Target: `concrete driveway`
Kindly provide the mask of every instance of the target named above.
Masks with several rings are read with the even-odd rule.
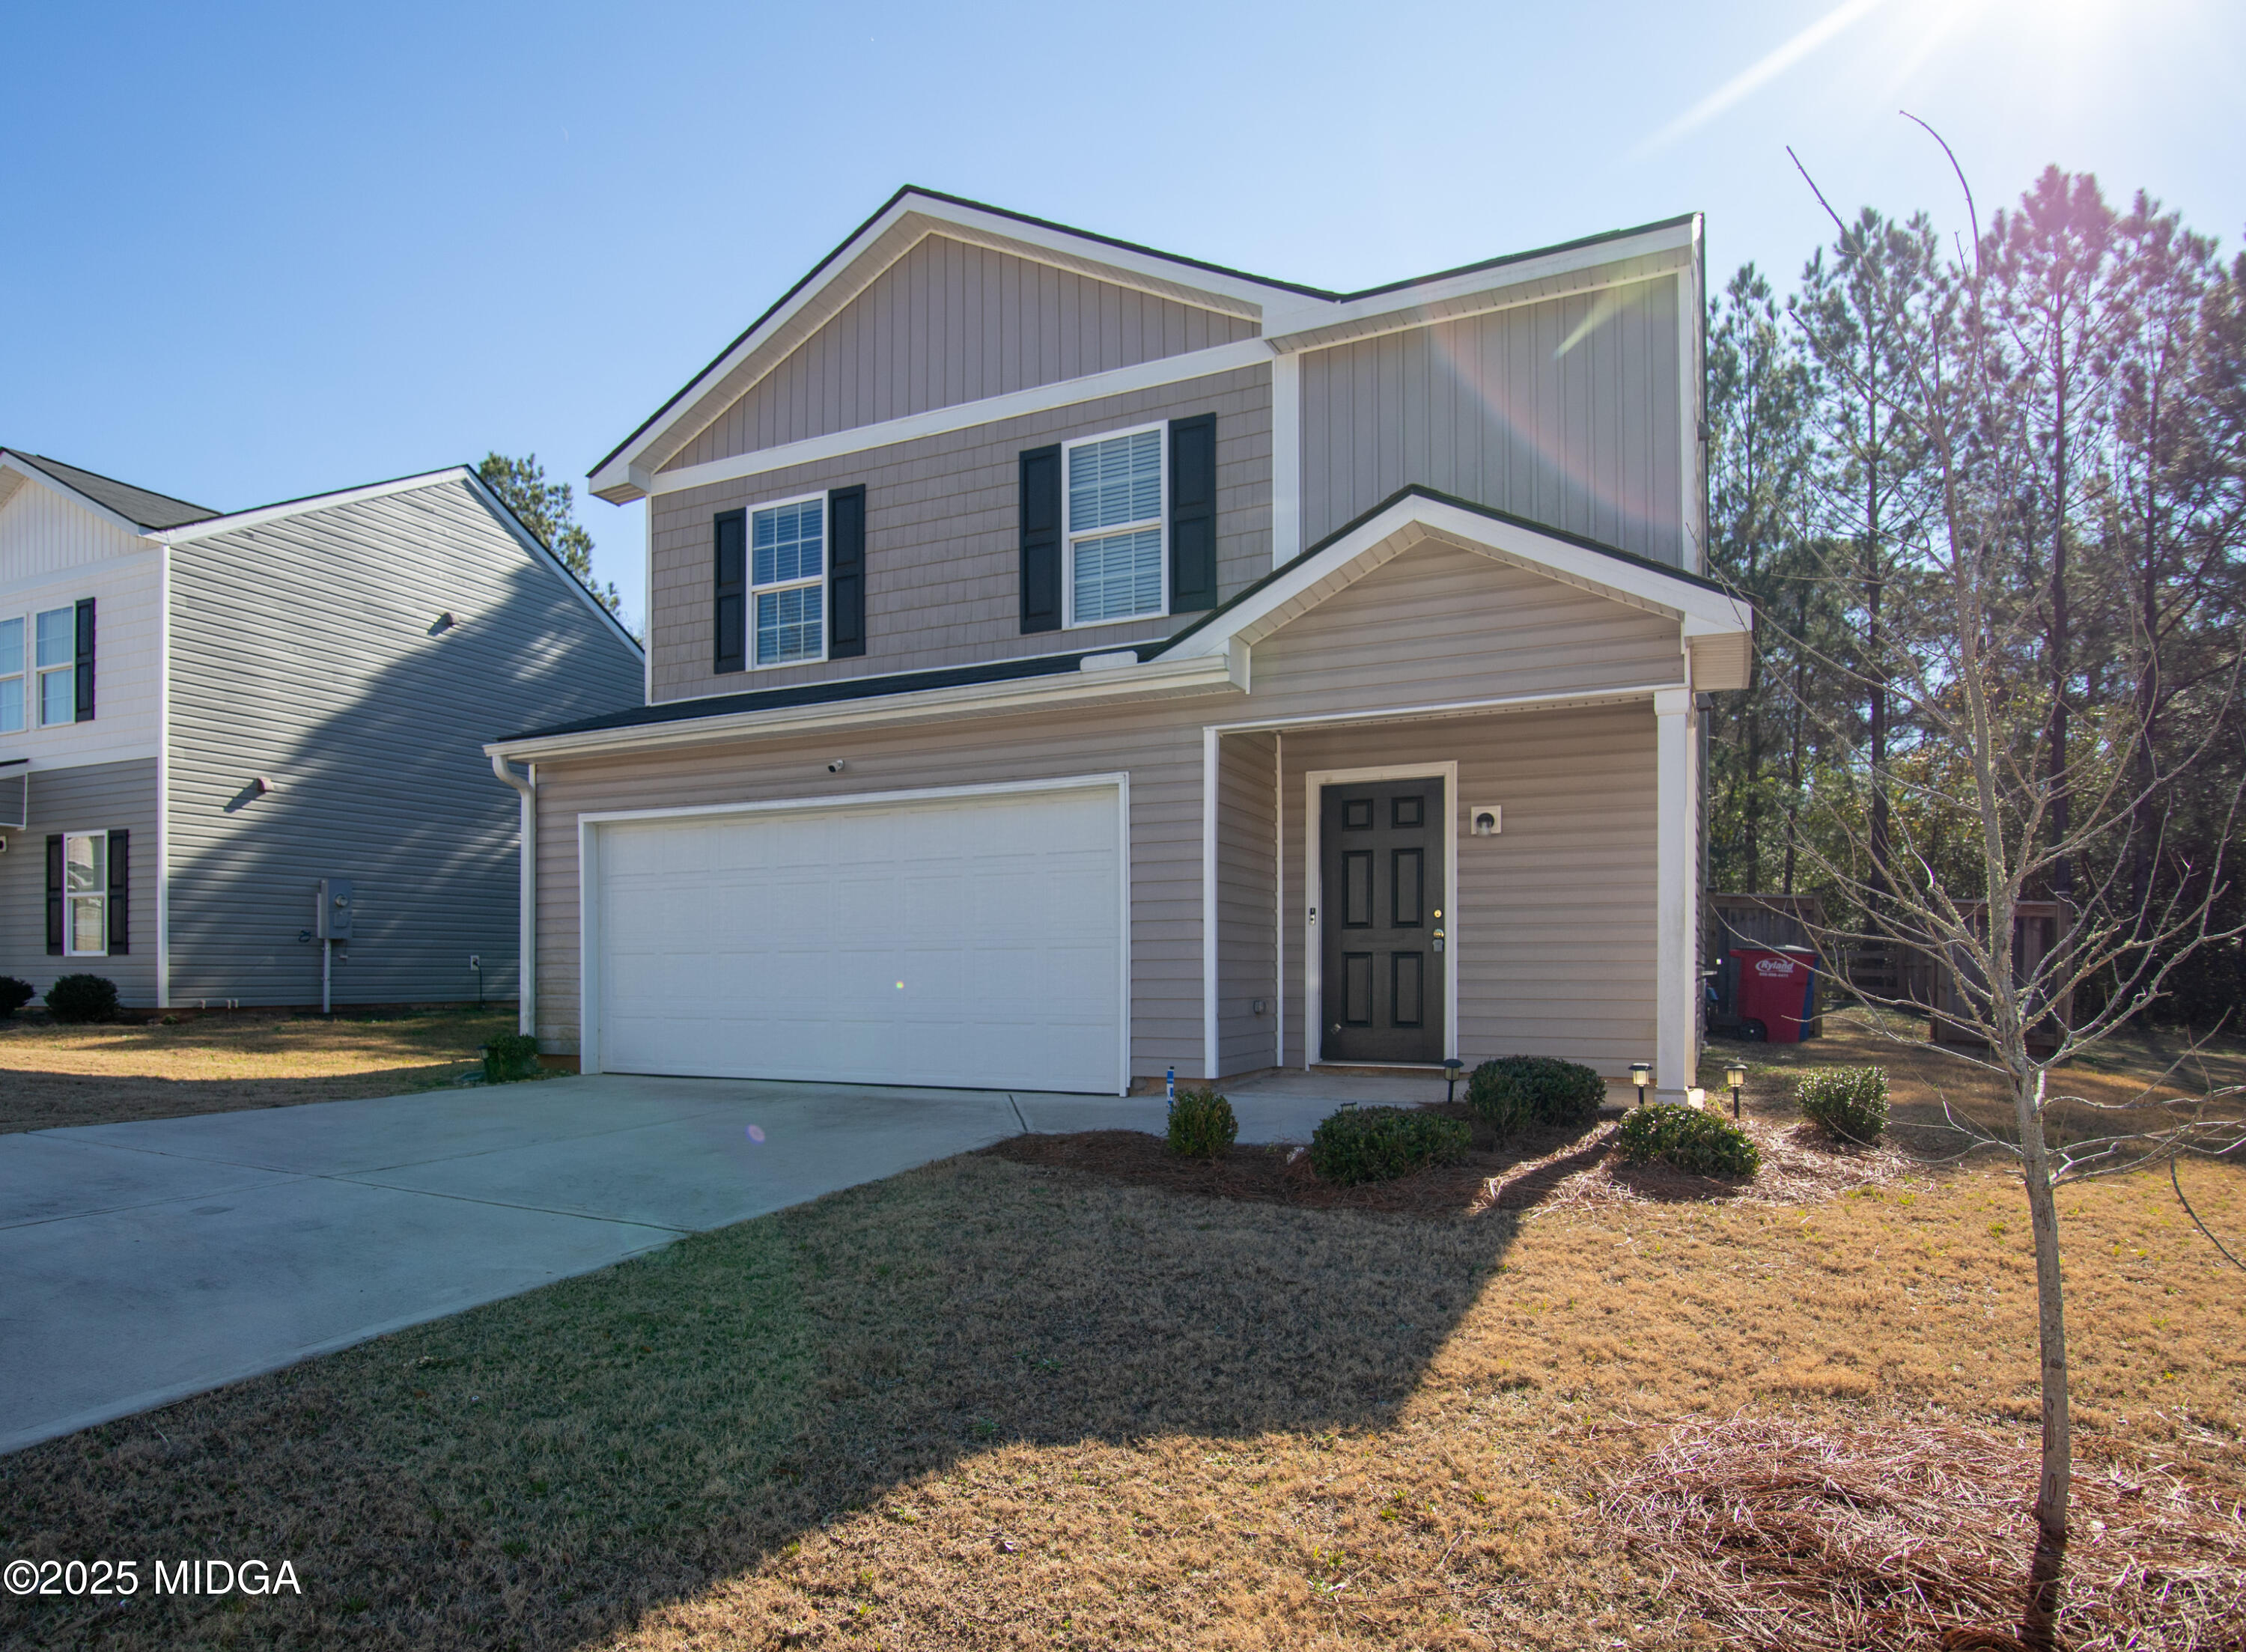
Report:
[[[996,1141],[1023,1130],[1163,1129],[1162,1100],[597,1076],[513,1085],[0,1136],[0,1453],[617,1261],[691,1232],[725,1226]],[[1333,1103],[1329,1086],[1281,1087],[1276,1093],[1237,1097],[1243,1140],[1302,1140]]]

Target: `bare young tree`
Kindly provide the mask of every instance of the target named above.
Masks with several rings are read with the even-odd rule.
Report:
[[[2070,1180],[2246,1146],[2246,1127],[2227,1098],[2171,1098],[2150,1090],[2093,1135],[2053,1130],[2054,1073],[2126,1026],[2161,996],[2172,974],[2197,951],[2240,933],[2216,918],[2243,799],[2231,785],[2215,831],[2190,844],[2160,838],[2153,856],[2193,864],[2139,899],[2136,835],[2165,831],[2163,801],[2220,742],[2236,743],[2241,638],[2235,624],[2221,640],[2222,668],[2205,680],[2191,739],[2153,744],[2141,724],[2165,691],[2140,695],[2136,677],[2159,669],[2160,639],[2145,635],[2125,568],[2082,555],[2069,574],[2132,631],[2106,673],[2098,714],[2075,719],[2063,761],[2052,760],[2055,682],[2050,618],[2052,529],[2051,434],[2017,392],[2023,371],[2009,324],[1992,300],[1992,265],[2004,244],[1978,232],[1932,294],[1869,260],[1849,274],[1893,349],[1876,382],[1850,350],[1821,355],[1818,367],[1841,394],[1902,425],[1925,464],[1928,506],[1886,569],[1907,568],[1916,602],[1818,660],[1817,670],[1902,700],[1917,736],[1912,761],[1893,763],[1857,729],[1835,722],[1825,737],[1854,755],[1822,810],[1826,830],[1803,840],[1819,880],[1868,919],[1813,932],[1828,967],[1849,948],[1875,941],[1910,955],[1912,980],[1950,985],[1902,1006],[1945,1016],[1968,1041],[1957,1057],[1999,1076],[2011,1102],[2011,1128],[2000,1135],[1951,1113],[1956,1126],[2017,1159],[2033,1230],[2042,1404],[2037,1543],[2021,1628],[2032,1646],[2056,1643],[2072,1465],[2065,1296],[2055,1189]],[[2072,891],[2045,948],[2025,955],[2015,945],[2018,909],[2052,888],[2071,869]],[[1858,547],[1841,546],[1827,577],[1861,585]],[[1892,1033],[1895,1003],[1858,997],[1865,1023]]]

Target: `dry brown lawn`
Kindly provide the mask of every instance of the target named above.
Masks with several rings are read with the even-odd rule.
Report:
[[[175,1023],[56,1025],[0,1020],[0,1133],[398,1094],[447,1083],[475,1063],[477,1048],[496,1034],[515,1030],[512,1007],[487,1011],[434,1010],[371,1018],[296,1016],[252,1012],[194,1016]]]
[[[0,1459],[0,1556],[292,1559],[302,1599],[0,1601],[0,1644],[153,1647],[1050,1648],[1693,1647],[1722,1641],[1600,1511],[1622,1476],[1691,1430],[1739,1418],[1815,1437],[1957,1428],[2008,1450],[2032,1431],[2035,1366],[2027,1233],[2016,1185],[1977,1166],[1773,1200],[1695,1198],[1670,1186],[1571,1201],[1562,1175],[1526,1207],[1422,1215],[1198,1193],[988,1153],[945,1161],[218,1393]],[[2160,1472],[2212,1503],[2246,1498],[2246,1294],[2154,1179],[2134,1176],[2062,1193],[2085,1474]],[[2196,1165],[2184,1185],[2218,1233],[2246,1234],[2246,1173]],[[2194,1644],[2182,1628],[2135,1644]]]

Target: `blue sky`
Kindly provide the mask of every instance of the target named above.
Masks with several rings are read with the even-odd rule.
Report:
[[[1784,150],[1793,143],[1837,207],[1928,207],[1947,228],[1965,221],[1944,162],[1899,107],[1932,120],[1959,151],[1983,207],[2016,196],[2046,160],[2097,173],[2111,196],[2146,187],[2235,251],[2246,218],[2246,9],[2232,0],[1859,0],[1601,6],[1143,3],[1134,9],[1011,5],[44,5],[0,0],[0,143],[8,183],[0,244],[0,440],[227,509],[480,458],[531,451],[571,482],[906,180],[1245,269],[1330,287],[1354,288],[1698,208],[1709,214],[1712,274],[1753,258],[1790,276],[1826,227]],[[598,565],[638,614],[641,516],[584,500]]]

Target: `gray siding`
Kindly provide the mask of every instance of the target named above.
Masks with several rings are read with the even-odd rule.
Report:
[[[475,995],[470,954],[482,956],[487,996],[508,998],[516,992],[518,799],[493,778],[480,744],[500,735],[640,703],[640,656],[545,561],[526,550],[462,482],[453,481],[278,520],[177,547],[174,554],[169,779],[173,1003],[316,1003],[321,974],[317,946],[296,939],[310,922],[314,883],[324,874],[354,877],[359,892],[357,935],[334,969],[338,1002],[454,1001]],[[271,794],[244,799],[242,789],[261,774],[276,783]],[[459,622],[436,637],[428,629],[443,611]]]
[[[693,438],[664,469],[676,469],[915,413],[1154,360],[1255,336],[1255,323],[943,236],[930,235],[921,241]]]
[[[1276,738],[1256,732],[1222,738],[1219,745],[1218,874],[1219,878],[1219,1071],[1229,1075],[1275,1064],[1274,971],[1276,954]],[[1259,997],[1268,1007],[1259,1016],[1252,1006]]]
[[[650,630],[654,700],[752,690],[809,681],[949,666],[997,658],[1109,646],[1167,636],[1186,622],[1167,616],[1025,636],[1019,632],[1018,459],[1022,450],[1131,425],[1213,411],[1217,415],[1220,595],[1228,596],[1269,570],[1270,369],[1260,365],[657,497],[650,501]],[[718,675],[713,671],[712,517],[719,511],[859,483],[867,486],[867,655],[861,659]]]
[[[1302,357],[1303,543],[1313,543],[1405,486],[1421,484],[1680,566],[1684,546],[1678,296],[1673,275],[1305,352]]]
[[[7,832],[7,853],[0,858],[0,974],[28,981],[42,993],[61,974],[92,973],[114,981],[123,1003],[132,1007],[153,1007],[156,995],[158,809],[157,762],[149,758],[61,768],[36,768],[30,779],[30,821],[25,830]],[[129,956],[53,957],[45,951],[45,840],[50,833],[119,829],[130,832],[131,908],[128,921]]]
[[[577,816],[582,812],[779,799],[1126,771],[1132,776],[1132,1070],[1140,1078],[1201,1072],[1201,731],[1204,725],[1403,707],[1514,694],[1644,687],[1682,680],[1677,623],[1438,541],[1402,554],[1255,647],[1249,693],[1226,690],[1126,707],[999,717],[554,761],[541,764],[539,1035],[552,1051],[575,1051],[579,1014]],[[1471,1047],[1487,1055],[1521,1047],[1625,1064],[1650,1050],[1654,718],[1644,699],[1616,708],[1556,714],[1467,717],[1283,738],[1297,789],[1303,766],[1347,766],[1457,756],[1474,798],[1508,805],[1507,881],[1478,886],[1487,944],[1465,982],[1493,1006],[1465,1018]],[[1220,1067],[1238,1071],[1269,1064],[1273,1027],[1248,1004],[1272,995],[1273,760],[1269,736],[1230,736],[1220,743]],[[1300,876],[1290,895],[1288,1020],[1299,1058]]]
[[[1289,923],[1286,959],[1288,1064],[1303,1061],[1306,776],[1309,772],[1457,760],[1460,794],[1450,806],[1501,805],[1503,832],[1488,839],[1460,834],[1451,927],[1460,966],[1460,1054],[1467,1063],[1514,1053],[1549,1055],[1585,1063],[1614,1078],[1653,1054],[1656,1012],[1654,717],[1650,704],[1508,715],[1285,736],[1283,797]]]

